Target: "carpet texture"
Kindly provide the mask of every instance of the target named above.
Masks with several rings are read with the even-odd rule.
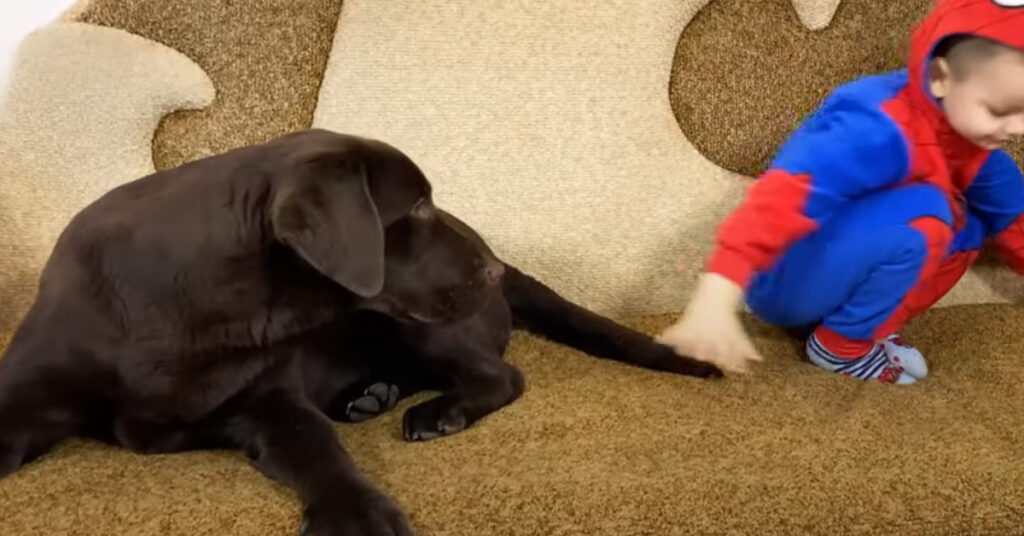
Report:
[[[906,50],[911,28],[925,13],[934,0],[903,0],[899,2],[848,0],[841,3],[830,24],[820,31],[808,31],[786,0],[761,0],[756,11],[745,0],[716,0],[701,11],[679,36],[670,83],[671,104],[683,132],[701,153],[724,168],[750,176],[762,171],[789,133],[838,85],[864,74],[900,69],[906,66]]]
[[[122,31],[77,23],[61,23],[40,29],[28,36],[20,46],[12,68],[10,85],[0,105],[0,230],[0,304],[0,331],[12,329],[30,305],[41,269],[59,233],[75,213],[110,188],[153,171],[150,140],[161,117],[177,109],[203,107],[214,99],[214,88],[202,70],[185,57],[161,45]]]
[[[342,0],[249,0],[242,2],[226,0],[90,0],[74,14],[79,21],[123,29],[168,46],[191,58],[210,75],[218,91],[217,101],[206,109],[174,113],[163,121],[155,136],[153,150],[156,169],[165,169],[206,156],[249,144],[262,142],[291,131],[309,127]]]
[[[520,400],[460,435],[422,444],[404,444],[399,437],[401,410],[425,397],[419,396],[377,421],[339,427],[340,436],[361,467],[407,509],[419,536],[646,535],[894,535],[947,536],[1017,534],[1024,518],[1024,473],[1020,469],[1024,423],[1023,371],[1019,350],[1005,334],[1019,331],[1024,315],[1019,308],[995,305],[937,309],[906,333],[930,358],[932,373],[926,382],[907,388],[868,384],[829,374],[799,360],[795,343],[754,323],[751,330],[769,359],[753,376],[710,382],[649,372],[593,359],[530,337],[515,337],[510,359],[527,373],[528,389]],[[0,483],[0,534],[59,535],[294,535],[299,519],[299,506],[290,493],[251,470],[240,453],[208,452],[146,457],[82,441],[73,441]],[[643,330],[657,330],[670,319],[661,316],[635,324]]]
[[[315,120],[349,132],[383,136],[411,154],[437,185],[439,200],[478,227],[498,246],[565,293],[613,311],[676,309],[709,239],[704,235],[750,181],[698,144],[714,164],[685,139],[677,124],[681,63],[715,64],[701,55],[729,58],[731,42],[685,51],[689,39],[711,39],[693,30],[719,9],[740,7],[731,0],[715,0],[687,25],[706,1],[631,0],[579,7],[528,0],[519,3],[386,0],[348,0],[334,35],[338,2],[93,0],[82,10],[92,22],[129,28],[183,52],[209,73],[217,88],[217,101],[202,112],[172,114],[158,129],[153,149],[158,168],[312,123],[322,42],[335,43]],[[524,398],[459,435],[424,444],[405,444],[398,435],[402,410],[430,395],[420,395],[377,421],[337,427],[358,465],[407,510],[419,536],[875,535],[932,536],[1017,534],[1024,521],[1024,472],[1020,468],[1024,406],[1018,337],[1024,311],[1008,305],[949,307],[932,311],[904,333],[927,354],[933,371],[926,381],[909,389],[867,384],[824,373],[800,360],[799,344],[751,320],[750,329],[767,361],[752,375],[711,382],[644,371],[597,360],[529,336],[517,335],[508,358],[528,375]],[[295,535],[301,514],[293,494],[250,469],[241,453],[215,451],[148,457],[75,439],[0,483],[0,535]],[[152,164],[136,146],[110,142],[131,134],[83,127],[77,115],[103,126],[127,105],[88,88],[43,106],[62,111],[61,122],[44,113],[26,135],[44,135],[44,126],[79,130],[77,137],[62,133],[60,151],[21,150],[49,165],[23,176],[40,181],[121,158],[125,176]],[[745,5],[746,19],[715,17],[724,33],[744,25],[753,51],[781,16],[813,28],[823,26],[835,1],[765,2]],[[762,86],[804,90],[824,82],[785,85],[750,68],[758,103],[780,97]],[[749,108],[746,123],[724,129],[751,150],[762,150]],[[92,78],[78,73],[87,62],[69,60],[54,88]],[[655,333],[674,319],[665,315],[633,317],[628,324]],[[845,0],[835,18],[869,3],[883,11],[897,9],[894,2]],[[850,40],[880,33],[878,19],[861,19]],[[793,53],[759,52],[755,56],[768,69]],[[96,149],[86,157],[68,149],[68,138]],[[714,100],[722,90],[709,82],[694,91]],[[154,76],[162,60],[132,71],[132,76]],[[122,93],[136,87],[100,69]],[[327,28],[319,25],[320,10],[336,10]],[[179,80],[159,85],[164,92],[183,83]],[[516,239],[526,236],[538,241],[528,247]],[[0,349],[10,336],[0,329]]]

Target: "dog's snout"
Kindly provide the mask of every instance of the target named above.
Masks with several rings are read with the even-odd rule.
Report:
[[[505,270],[503,263],[495,259],[489,259],[485,262],[484,275],[489,283],[497,283],[504,276]]]

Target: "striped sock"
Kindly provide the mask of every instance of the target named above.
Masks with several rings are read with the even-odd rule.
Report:
[[[879,344],[874,345],[866,354],[855,357],[841,357],[826,348],[819,340],[817,334],[813,334],[807,339],[806,350],[810,361],[819,367],[833,372],[863,380],[876,379],[884,383],[892,383],[907,384],[916,382],[915,378],[906,374],[902,368],[891,363],[883,345]]]

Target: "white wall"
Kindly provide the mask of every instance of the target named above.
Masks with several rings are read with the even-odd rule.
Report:
[[[73,4],[76,0],[0,0],[0,94],[2,94],[8,79],[13,54],[23,37],[33,30],[52,21]]]

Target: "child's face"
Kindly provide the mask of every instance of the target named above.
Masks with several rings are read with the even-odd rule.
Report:
[[[932,93],[940,99],[949,123],[960,134],[982,148],[991,150],[1000,148],[1010,139],[1024,135],[1024,54],[1011,51],[1003,51],[977,65],[971,65],[961,77],[952,75],[944,59],[938,59],[931,80]]]

